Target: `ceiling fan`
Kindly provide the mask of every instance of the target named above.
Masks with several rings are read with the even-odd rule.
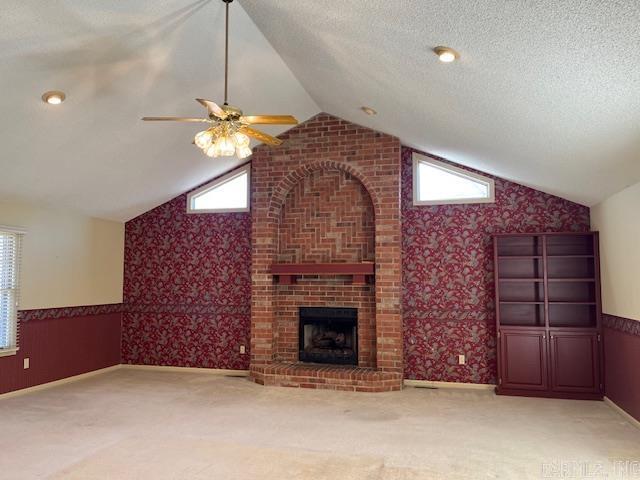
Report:
[[[143,117],[142,120],[147,121],[199,122],[209,124],[208,128],[196,134],[193,143],[199,147],[208,157],[231,156],[236,155],[241,159],[248,157],[253,152],[249,146],[250,137],[269,145],[281,145],[281,140],[251,127],[249,125],[260,124],[269,124],[294,125],[299,122],[292,115],[244,115],[241,110],[228,104],[228,54],[229,32],[229,5],[234,0],[222,0],[225,4],[225,53],[224,104],[220,106],[211,100],[201,99],[195,99],[207,109],[207,118],[179,117]]]

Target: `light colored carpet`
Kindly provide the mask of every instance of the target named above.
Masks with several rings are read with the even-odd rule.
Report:
[[[408,388],[399,393],[371,394],[305,390],[258,386],[242,378],[228,378],[206,374],[119,370],[71,384],[0,401],[0,476],[3,480],[47,478],[88,480],[103,479],[190,479],[259,480],[284,479],[373,479],[378,480],[499,478],[504,479],[583,478],[578,472],[596,473],[587,478],[635,478],[622,475],[622,469],[633,472],[634,462],[640,462],[640,431],[601,402],[498,397],[489,392]]]

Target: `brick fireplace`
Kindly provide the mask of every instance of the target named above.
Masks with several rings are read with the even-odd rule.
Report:
[[[360,391],[387,391],[401,389],[403,369],[401,295],[400,146],[398,139],[325,114],[320,114],[280,136],[285,142],[279,147],[257,147],[252,157],[252,242],[251,377],[260,384]],[[310,357],[300,359],[300,312],[327,307],[355,313],[354,343],[357,347],[357,365],[338,365],[308,362]],[[342,326],[321,331],[316,347],[327,345],[340,346],[350,334]],[[276,274],[277,268],[288,271],[289,275]]]

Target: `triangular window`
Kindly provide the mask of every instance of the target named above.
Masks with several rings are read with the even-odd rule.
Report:
[[[235,212],[249,212],[250,165],[248,164],[231,172],[188,194],[188,202],[187,211],[190,213],[212,213]]]
[[[492,179],[468,171],[418,154],[413,154],[413,189],[414,205],[462,204],[471,203],[491,203],[495,201],[495,185]]]

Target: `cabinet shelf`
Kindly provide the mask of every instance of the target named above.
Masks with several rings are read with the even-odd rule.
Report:
[[[508,278],[499,278],[500,283],[501,282],[542,282],[545,280],[542,278],[512,278],[506,277]]]
[[[497,257],[501,260],[506,259],[540,259],[544,257],[541,255],[502,255]]]
[[[570,301],[548,301],[549,305],[596,305],[596,302],[590,302]]]
[[[533,331],[546,332],[546,326],[539,326],[505,325],[501,325],[500,330],[499,328],[498,332],[500,336],[500,332],[517,331]]]
[[[548,278],[548,282],[595,282],[595,278]]]
[[[553,258],[594,258],[594,255],[583,255],[577,254],[579,255],[549,255],[546,257],[550,259]]]
[[[500,300],[500,304],[505,304],[510,305],[508,304],[515,305],[542,305],[545,303],[542,301],[506,301]]]

